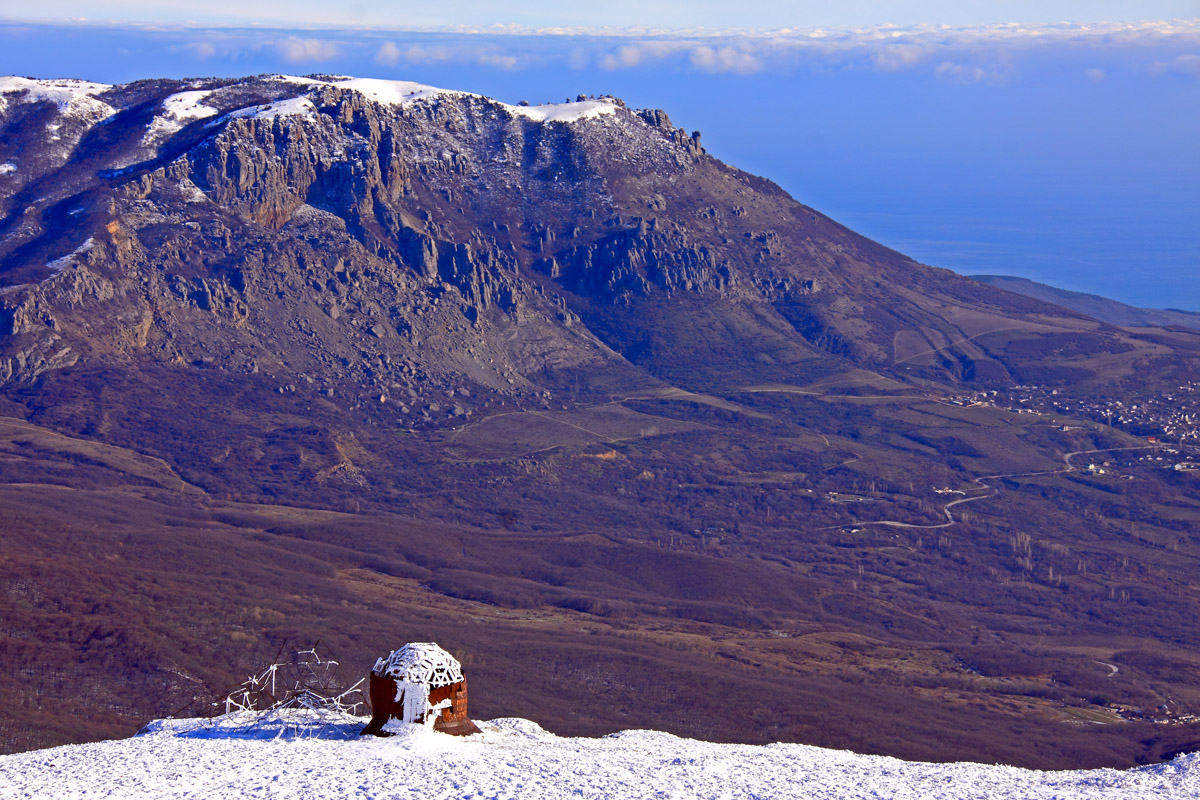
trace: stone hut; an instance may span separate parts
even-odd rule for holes
[[[435,643],[410,643],[378,660],[370,674],[369,695],[373,713],[370,723],[361,731],[361,735],[384,735],[383,726],[393,717],[406,722],[423,724],[435,730],[454,735],[465,735],[480,732],[467,715],[467,684],[459,662]]]

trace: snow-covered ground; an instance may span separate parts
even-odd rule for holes
[[[361,78],[343,78],[329,81],[291,76],[278,76],[278,80],[317,87],[327,83],[345,89],[357,91],[374,101],[385,105],[406,106],[419,101],[441,97],[483,97],[472,93],[443,89],[415,82]],[[499,103],[511,116],[520,116],[540,123],[559,122],[573,122],[583,119],[593,119],[617,112],[617,105],[609,99],[600,99],[531,106],[512,105]],[[289,113],[302,113],[293,108]],[[268,116],[278,115],[268,112]]]
[[[248,117],[263,119],[273,119],[277,117],[296,116],[315,118],[318,110],[308,97],[302,96],[295,98],[276,101],[267,105],[250,107],[233,112],[230,116],[235,118]]]
[[[89,126],[109,117],[116,113],[115,109],[94,96],[112,87],[108,85],[72,79],[52,80],[37,80],[11,76],[0,76],[0,115],[4,114],[12,104],[48,101],[55,103],[63,117],[80,121]],[[48,124],[47,130],[52,140],[57,137],[62,120]]]
[[[217,109],[205,105],[202,101],[212,93],[204,90],[180,92],[169,96],[162,103],[162,113],[153,119],[143,139],[143,145],[152,146],[181,130],[188,122],[213,116],[218,113]]]
[[[312,712],[292,711],[263,715],[241,713],[212,721],[170,720],[153,723],[139,736],[124,740],[70,746],[0,757],[0,798],[398,798],[476,798],[534,800],[545,798],[733,798],[851,800],[855,798],[965,799],[1184,798],[1200,798],[1200,754],[1179,757],[1172,763],[1137,769],[1043,772],[1000,766],[919,763],[792,744],[759,746],[705,743],[651,731],[628,731],[597,739],[556,737],[527,720],[503,719],[480,724],[483,733],[458,739],[413,725],[391,724],[397,735],[386,739],[356,737],[366,718],[306,715]]]
[[[36,80],[10,76],[0,76],[0,115],[13,102],[54,101],[63,115],[79,118],[90,125],[111,116],[116,110],[94,96],[114,87],[108,85],[72,79],[54,80]],[[374,102],[399,107],[443,97],[483,97],[471,93],[444,89],[408,81],[340,77],[327,80],[277,74],[266,79],[302,85],[313,91],[328,85],[358,92]],[[175,93],[163,101],[160,113],[152,120],[143,139],[145,147],[154,147],[192,121],[217,115],[218,111],[204,102],[217,90],[192,90]],[[534,106],[514,105],[495,102],[511,116],[526,118],[538,123],[567,123],[598,118],[616,113],[618,105],[608,98]],[[272,119],[283,116],[315,117],[317,109],[307,97],[301,96],[234,111],[230,116]],[[16,169],[15,165],[5,164],[0,169],[0,176]],[[50,133],[56,133],[61,124],[53,122]]]

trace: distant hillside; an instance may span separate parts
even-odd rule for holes
[[[994,275],[974,275],[969,277],[986,284],[1029,297],[1053,303],[1087,315],[1101,321],[1120,326],[1143,327],[1178,326],[1200,329],[1200,313],[1171,309],[1153,309],[1136,307],[1096,295],[1061,289],[1018,277]]]

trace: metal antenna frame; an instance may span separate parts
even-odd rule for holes
[[[271,663],[217,699],[196,710],[197,714],[186,714],[195,704],[195,699],[171,716],[194,716],[207,719],[211,725],[221,716],[244,715],[247,719],[247,730],[271,724],[279,726],[277,737],[293,738],[317,735],[325,722],[345,722],[347,717],[359,717],[366,709],[365,678],[350,684],[338,659],[320,657],[318,650],[330,651],[321,640],[304,649],[293,649],[285,661],[290,642],[284,641]],[[279,713],[292,709],[310,712],[302,715]]]

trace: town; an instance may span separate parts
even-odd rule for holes
[[[1082,395],[1076,390],[1039,385],[1020,385],[998,390],[985,390],[949,398],[949,402],[956,405],[988,405],[1009,410],[1015,413],[1059,415],[1098,422],[1146,439],[1148,444],[1163,444],[1163,453],[1149,458],[1158,459],[1181,470],[1200,469],[1195,462],[1200,459],[1200,382],[1186,381],[1169,390],[1138,395],[1129,395],[1121,399]],[[1180,457],[1170,460],[1171,454]]]

